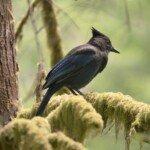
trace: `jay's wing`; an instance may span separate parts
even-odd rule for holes
[[[83,53],[78,52],[77,54],[69,55],[68,55],[58,62],[54,67],[49,73],[46,78],[46,81],[44,85],[43,86],[44,89],[49,87],[54,83],[62,82],[63,81],[69,79],[69,77],[70,77],[80,72],[80,71],[83,67],[89,63],[94,60],[95,52],[91,51],[93,50],[88,50]]]

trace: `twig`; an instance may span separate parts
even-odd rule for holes
[[[34,32],[36,45],[37,50],[39,54],[40,60],[40,62],[44,63],[42,62],[44,62],[44,58],[42,50],[40,43],[40,41],[38,37],[38,33],[37,35],[38,31],[38,29],[36,25],[36,22],[32,14],[33,10],[32,6],[31,8],[30,6],[31,6],[30,2],[31,4],[30,0],[27,0],[29,5],[29,15],[31,20],[32,27]]]
[[[69,18],[69,19],[77,29],[81,29],[80,28],[72,18],[69,14],[55,3],[53,4],[57,7],[58,13],[61,12],[67,17]]]
[[[41,101],[42,97],[42,83],[45,77],[44,64],[44,59],[43,52],[41,47],[39,38],[38,37],[38,32],[37,32],[38,30],[36,24],[36,22],[32,14],[32,10],[33,11],[31,7],[30,8],[31,4],[30,0],[27,0],[29,5],[29,11],[31,22],[35,37],[36,46],[40,59],[40,64],[38,66],[37,81],[37,85],[35,91],[36,96],[36,100],[37,102]]]
[[[46,27],[44,25],[42,26],[38,29],[36,33],[38,34]]]
[[[43,84],[42,84],[45,77],[45,73],[44,66],[42,63],[38,65],[37,81],[37,85],[35,89],[36,101],[36,102],[40,102],[41,101],[43,96],[42,87]]]
[[[35,79],[34,79],[32,84],[27,93],[23,99],[22,102],[27,102],[30,98],[34,96],[35,90],[35,88],[37,84],[37,77],[36,75]]]
[[[31,5],[28,9],[26,13],[19,24],[16,30],[15,34],[16,42],[19,40],[21,40],[22,36],[22,34],[23,28],[27,21],[31,13],[30,10],[31,8],[33,13],[34,8],[36,7],[40,0],[34,0]]]
[[[44,64],[43,66],[40,62],[40,64],[38,64],[38,69],[35,79],[34,79],[32,84],[30,88],[28,93],[24,99],[23,97],[23,102],[27,102],[35,93],[36,96],[36,100],[37,102],[41,101],[43,95],[42,90],[42,84],[44,77],[45,79],[45,75]]]

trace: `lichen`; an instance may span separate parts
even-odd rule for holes
[[[56,150],[86,150],[86,148],[84,148],[82,144],[78,142],[76,142],[73,140],[69,138],[62,133],[60,132],[56,132],[58,133],[53,133],[49,135],[49,141],[52,146],[53,149]]]
[[[116,138],[122,125],[124,128],[124,132],[126,143],[126,149],[129,149],[130,141],[131,138],[129,137],[132,135],[133,127],[135,130],[134,134],[139,132],[144,134],[145,133],[149,133],[150,131],[150,105],[135,101],[134,99],[127,95],[123,95],[122,93],[113,93],[110,92],[106,93],[101,93],[103,94],[96,93],[92,93],[86,96],[86,99],[90,102],[91,102],[96,111],[101,114],[104,121],[105,128],[106,127],[108,120],[109,122],[110,123],[114,121],[115,122],[116,130]]]
[[[21,119],[17,119],[6,125],[0,133],[0,149],[3,150],[42,150],[40,149],[46,150],[50,150],[52,149],[50,144],[49,143],[48,138],[48,134],[46,133],[50,132],[50,127],[46,119],[42,118],[39,117],[32,120]]]
[[[123,95],[122,93],[113,93],[109,92],[107,93],[93,93],[85,95],[85,99],[81,96],[68,95],[56,96],[52,97],[45,110],[43,115],[48,121],[51,126],[52,132],[61,131],[66,135],[76,141],[83,142],[90,135],[97,134],[102,130],[103,126],[103,120],[104,122],[104,128],[108,126],[112,126],[112,124],[115,124],[116,134],[117,139],[120,129],[124,129],[124,134],[126,142],[126,149],[129,149],[130,142],[132,136],[140,142],[140,143],[145,142],[150,143],[150,105],[143,103],[135,101],[134,99],[127,95]],[[37,105],[30,110],[20,113],[19,118],[23,117],[28,118],[32,118],[36,111]]]
[[[42,115],[42,117],[47,117],[45,116],[49,115],[50,112],[55,109],[60,105],[60,103],[64,101],[64,99],[60,96],[54,96],[49,102],[47,106]],[[36,103],[32,108],[28,109],[21,109],[18,113],[17,118],[22,118],[31,119],[35,116],[38,106],[39,108],[39,103]]]
[[[63,96],[56,96],[52,98],[46,108],[43,114],[43,116],[48,116],[50,113],[51,112],[57,108],[62,102],[64,102],[65,99],[63,99]]]
[[[39,105],[37,102],[34,106],[31,107],[33,108],[27,109],[22,109],[18,112],[17,117],[18,118],[31,119],[35,116],[37,109]]]
[[[56,131],[59,130],[63,132],[68,136],[77,141],[82,142],[89,136],[91,136],[95,135],[101,131],[103,127],[103,122],[100,115],[94,110],[90,103],[88,103],[84,100],[82,96],[77,96],[69,95],[71,96],[65,95],[63,95],[62,97],[61,95],[62,101],[58,107],[49,114],[47,118],[52,127],[52,131]]]
[[[0,149],[3,150],[42,150],[68,150],[85,150],[85,149],[82,144],[74,141],[66,136],[62,133],[61,132],[55,133],[51,133],[51,130],[50,125],[47,120],[47,119],[40,117],[36,117],[31,120],[23,119],[16,119],[4,127],[3,130],[0,131]]]

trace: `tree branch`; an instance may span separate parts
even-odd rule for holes
[[[63,57],[63,53],[61,41],[60,34],[58,28],[58,23],[55,12],[53,5],[53,4],[52,0],[43,0],[41,1],[42,9],[42,13],[44,25],[46,30],[47,40],[47,44],[49,49],[51,53],[51,66],[53,66]]]
[[[33,30],[35,37],[36,48],[40,58],[40,64],[38,66],[38,71],[36,79],[37,79],[36,87],[35,91],[36,97],[36,101],[39,102],[41,101],[43,95],[42,92],[42,84],[45,78],[44,63],[44,59],[43,52],[41,47],[39,38],[38,37],[38,29],[36,25],[36,22],[33,15],[32,16],[32,11],[34,10],[30,9],[30,17]],[[27,0],[29,5],[29,8],[31,4],[30,0]]]
[[[120,93],[103,93],[101,94],[97,93],[94,93],[87,95],[87,100],[91,102],[96,111],[101,114],[104,121],[104,123],[105,127],[108,121],[110,122],[108,123],[115,122],[116,134],[116,138],[122,126],[124,127],[124,132],[126,143],[126,149],[129,150],[131,136],[136,134],[137,133],[143,134],[144,135],[142,138],[141,136],[141,141],[146,142],[150,142],[150,105],[133,100],[133,98],[127,95],[124,95]],[[145,139],[145,135],[149,138]]]
[[[9,149],[14,150],[21,150],[19,149],[25,150],[29,149],[36,150],[58,150],[64,148],[62,149],[69,150],[75,150],[73,149],[80,150],[85,150],[85,148],[79,143],[74,141],[63,134],[64,133],[59,132],[55,133],[51,133],[51,130],[50,125],[47,120],[47,119],[39,117],[38,117],[31,120],[23,119],[17,119],[13,121],[9,124],[3,128],[3,129],[0,133],[0,149],[3,150]]]
[[[100,115],[93,109],[91,105],[84,100],[82,96],[64,95],[62,96],[58,96],[51,100],[50,104],[46,109],[43,115],[44,116],[46,117],[51,126],[52,131],[61,131],[71,138],[77,141],[82,142],[88,137],[92,135],[97,135],[103,128],[103,122]],[[19,115],[18,113],[18,118],[24,118],[28,119],[34,117],[37,107],[37,103],[33,108],[33,109],[22,111]]]
[[[22,34],[23,28],[27,21],[31,13],[30,9],[31,10],[32,8],[32,14],[33,12],[35,7],[36,7],[40,0],[34,0],[31,5],[28,9],[26,13],[20,22],[16,30],[15,35],[16,42],[22,38]]]
[[[118,136],[119,132],[120,129],[124,128],[124,132],[126,143],[126,149],[129,149],[130,141],[131,137],[133,137],[136,135],[140,135],[140,141],[138,142],[145,142],[150,143],[150,105],[133,100],[130,96],[124,95],[120,93],[101,93],[103,94],[95,93],[91,93],[86,96],[86,100],[91,103],[97,112],[101,115],[104,122],[104,126],[105,128],[107,124],[110,125],[115,124],[116,132],[116,137]],[[87,110],[89,103],[85,103],[84,105],[83,98],[80,96],[67,95],[63,95],[61,96],[57,96],[53,97],[46,108],[45,112],[44,112],[43,116],[47,117],[50,121],[52,125],[52,128],[55,127],[62,131],[66,133],[68,131],[65,131],[63,127],[63,123],[64,123],[66,128],[67,123],[69,126],[70,124],[69,122],[77,123],[79,121],[77,118],[79,118],[82,120],[80,116],[82,116],[82,111],[80,111],[79,107],[76,107],[76,102],[78,98],[79,102],[79,105],[83,110]],[[27,110],[26,110],[18,115],[18,117],[23,118],[30,118],[34,117],[36,111],[38,106],[37,105],[32,108],[33,109]],[[76,116],[76,121],[70,119],[74,118],[74,114]],[[67,122],[65,122],[65,118],[68,118]],[[68,126],[66,130],[70,131]],[[77,109],[78,112],[77,112],[73,109]],[[64,120],[61,120],[61,116],[62,118]],[[84,108],[82,108],[83,104]],[[61,122],[62,124],[59,123]]]

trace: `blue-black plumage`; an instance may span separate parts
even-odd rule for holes
[[[43,112],[48,102],[53,94],[57,91],[64,86],[68,87],[73,93],[77,92],[80,93],[79,89],[83,87],[89,83],[92,79],[106,67],[108,59],[108,55],[110,51],[114,52],[119,53],[118,51],[114,49],[109,38],[105,35],[94,28],[92,28],[92,36],[90,40],[86,44],[76,47],[69,52],[64,58],[57,63],[51,71],[47,75],[45,84],[43,85],[43,89],[49,88],[48,89],[37,111],[36,115],[38,116],[42,115]]]

